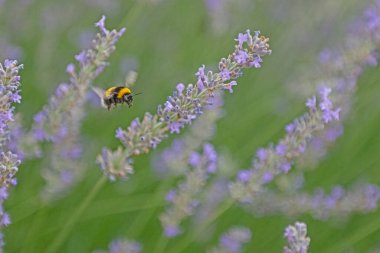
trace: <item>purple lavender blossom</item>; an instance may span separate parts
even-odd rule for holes
[[[185,89],[185,85],[181,83],[180,83],[178,84],[177,84],[176,88],[178,92],[178,94],[182,94]]]
[[[250,180],[252,172],[251,170],[240,170],[237,175],[237,179],[241,182],[247,183]]]
[[[301,222],[296,222],[294,226],[290,225],[285,229],[284,236],[287,240],[288,242],[288,246],[285,246],[283,252],[286,253],[307,253],[310,243],[310,239],[307,235],[307,225]]]
[[[261,161],[264,161],[267,157],[267,150],[263,148],[259,148],[256,153],[256,157]]]
[[[232,81],[229,83],[225,85],[227,86],[223,87],[231,93],[233,93],[233,88],[232,87],[237,85],[237,82],[236,81]]]
[[[313,97],[307,100],[306,105],[309,109],[314,110],[316,110],[316,96],[313,96]]]
[[[116,131],[115,137],[122,140],[124,137],[125,139],[125,134],[123,129],[122,128],[118,128]]]
[[[231,79],[231,77],[230,73],[228,69],[223,69],[220,73],[220,75],[223,81],[225,81]]]
[[[247,51],[243,50],[238,50],[236,53],[234,58],[238,64],[244,65],[248,63],[249,56]]]
[[[166,237],[171,238],[175,237],[182,233],[181,229],[178,226],[174,225],[166,225],[164,229],[164,233]]]
[[[271,182],[273,179],[273,174],[270,172],[265,172],[262,177],[261,179],[264,184]],[[286,171],[285,173],[287,173]]]
[[[176,192],[173,188],[173,190],[171,190],[166,194],[165,199],[167,202],[173,202],[176,196]]]
[[[238,42],[238,46],[239,48],[243,48],[243,43],[248,42],[249,37],[247,33],[239,33],[238,36],[239,37],[235,40]]]
[[[364,13],[364,18],[365,26],[366,26],[375,42],[379,42],[380,40],[380,5],[379,1],[375,1],[374,5],[369,6],[367,10]]]
[[[192,152],[189,156],[189,160],[188,161],[190,165],[194,167],[198,167],[201,163],[201,159],[202,159],[200,154],[196,152]]]

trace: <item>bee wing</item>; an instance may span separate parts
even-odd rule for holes
[[[138,75],[139,74],[135,71],[129,71],[127,74],[125,81],[125,85],[128,87],[132,87],[135,83],[137,79]]]
[[[105,90],[101,89],[102,88],[94,87],[93,86],[91,87],[95,94],[97,94],[100,99],[102,107],[107,108],[107,107],[104,102]]]

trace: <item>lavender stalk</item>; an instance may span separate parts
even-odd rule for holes
[[[18,65],[17,61],[9,60],[5,60],[3,65],[0,62],[0,231],[10,224],[11,220],[7,212],[4,211],[4,202],[7,198],[9,188],[17,184],[17,180],[15,176],[21,163],[17,155],[10,151],[9,150],[10,129],[9,124],[14,121],[14,103],[20,103],[22,97],[19,95],[20,89],[20,81],[19,70],[23,68],[23,65]],[[3,252],[4,241],[2,232],[0,235],[0,251]]]
[[[124,28],[119,31],[114,30],[110,31],[105,28],[105,18],[104,16],[95,24],[100,30],[93,42],[93,47],[78,54],[75,58],[79,64],[79,69],[77,72],[74,64],[67,65],[67,71],[70,76],[70,82],[67,84],[60,84],[51,98],[48,104],[34,118],[34,124],[32,128],[33,135],[38,142],[46,141],[52,143],[51,151],[50,155],[51,159],[48,163],[48,168],[44,170],[43,174],[47,182],[47,185],[44,191],[44,196],[48,199],[55,197],[65,192],[72,185],[80,179],[83,174],[86,167],[80,158],[82,157],[82,147],[80,141],[80,128],[84,115],[84,105],[87,93],[93,80],[97,77],[108,64],[107,60],[115,49],[115,45],[124,32]]]

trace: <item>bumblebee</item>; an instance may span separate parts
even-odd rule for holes
[[[104,91],[98,88],[93,88],[94,91],[100,96],[101,100],[101,104],[109,110],[110,110],[113,104],[115,108],[118,104],[122,104],[125,103],[130,107],[132,106],[133,102],[133,97],[142,93],[134,94],[133,94],[130,88],[123,86],[113,86]]]

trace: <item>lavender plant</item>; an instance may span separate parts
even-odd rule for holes
[[[332,121],[339,120],[339,116],[340,108],[334,108],[333,104],[329,97],[332,90],[326,87],[321,87],[319,94],[319,99],[318,104],[315,96],[307,100],[306,105],[310,111],[286,126],[286,136],[278,142],[275,146],[271,144],[268,148],[259,148],[253,161],[252,168],[238,172],[236,181],[230,184],[231,197],[244,203],[251,203],[255,197],[256,193],[262,191],[264,185],[272,181],[274,177],[281,174],[285,174],[289,172],[295,159],[302,155],[308,143],[313,135],[317,132],[323,129],[325,125]]]
[[[168,192],[165,199],[171,204],[160,217],[161,222],[164,227],[164,232],[167,237],[174,237],[178,235],[182,232],[179,225],[186,218],[192,215],[199,202],[199,195],[204,188],[210,175],[216,172],[217,164],[217,154],[211,144],[205,144],[203,148],[203,153],[202,155],[196,152],[190,154],[188,162],[190,166],[189,170],[185,172],[185,180],[179,184],[177,188]]]
[[[23,65],[19,65],[16,60],[5,60],[3,65],[0,62],[0,251],[3,252],[4,241],[2,231],[11,222],[8,214],[4,209],[4,202],[8,196],[9,188],[17,184],[16,174],[20,163],[18,156],[10,151],[8,147],[9,144],[10,132],[9,124],[14,120],[14,109],[15,111],[14,103],[21,103],[20,88],[20,81],[19,70],[23,68]]]
[[[292,90],[297,94],[304,93],[308,93],[316,86],[323,84],[337,91],[333,94],[335,103],[341,108],[341,119],[330,125],[322,132],[316,135],[312,138],[311,143],[305,151],[305,155],[299,158],[299,163],[304,167],[314,165],[326,155],[328,147],[333,145],[337,138],[341,136],[344,130],[343,123],[350,114],[356,91],[358,79],[366,67],[372,67],[377,66],[379,56],[378,47],[379,40],[376,35],[379,30],[379,21],[377,20],[379,15],[379,2],[375,0],[375,3],[370,5],[365,11],[363,16],[357,19],[354,23],[349,26],[349,31],[340,47],[335,49],[324,49],[319,56],[319,64],[316,65],[312,73],[307,74],[300,80],[293,83],[298,87]],[[299,83],[306,84],[304,89],[299,89]],[[303,80],[307,78],[309,81]]]
[[[93,47],[78,54],[75,58],[79,64],[79,69],[77,72],[74,64],[67,65],[67,72],[70,76],[70,81],[68,84],[64,83],[59,85],[47,105],[34,118],[34,123],[32,129],[34,138],[41,142],[46,141],[51,143],[50,161],[43,173],[47,183],[44,194],[47,199],[53,198],[63,193],[81,178],[86,168],[85,164],[81,161],[82,151],[82,145],[80,141],[80,127],[84,117],[84,105],[87,93],[93,81],[103,70],[108,65],[107,60],[115,49],[115,44],[126,30],[124,28],[119,31],[114,30],[110,31],[105,28],[105,17],[103,16],[95,25],[99,28],[99,32],[93,42]]]

